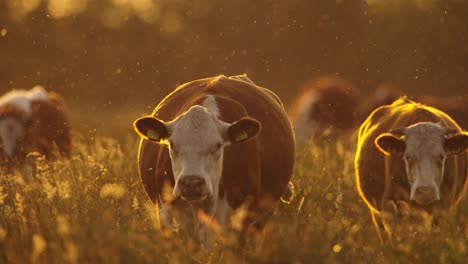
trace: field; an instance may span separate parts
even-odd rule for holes
[[[244,249],[236,241],[233,231],[221,231],[213,248],[209,250],[174,230],[160,230],[155,206],[149,202],[138,174],[136,158],[138,139],[132,128],[132,121],[152,110],[158,102],[179,85],[193,80],[222,74],[229,76],[245,73],[257,84],[276,92],[288,110],[304,85],[313,79],[324,76],[336,76],[351,82],[362,98],[370,98],[379,86],[396,87],[409,96],[468,96],[468,0],[292,0],[243,0],[229,1],[207,0],[0,0],[0,96],[13,88],[26,89],[39,85],[64,97],[73,128],[73,154],[70,160],[49,161],[38,155],[30,155],[29,165],[21,171],[8,174],[0,170],[0,263],[285,263],[468,263],[468,194],[454,213],[432,225],[431,217],[423,214],[397,220],[392,245],[380,241],[366,206],[359,198],[355,187],[353,163],[356,139],[352,137],[336,142],[313,144],[298,150],[294,174],[295,198],[288,204],[280,203],[261,236],[263,241],[255,248]]]
[[[30,157],[36,172],[28,171],[23,173],[31,176],[24,177],[18,172],[12,175],[3,174],[0,178],[0,263],[238,263],[242,261],[249,263],[464,263],[468,254],[468,231],[465,218],[468,211],[468,203],[465,199],[455,213],[433,227],[426,221],[395,230],[393,247],[388,244],[382,246],[365,206],[358,198],[354,184],[353,162],[354,148],[353,141],[310,146],[298,152],[295,172],[292,179],[296,188],[296,196],[290,204],[279,204],[276,213],[265,228],[261,245],[253,249],[244,250],[235,242],[233,234],[227,231],[218,236],[218,243],[210,250],[204,250],[195,242],[170,230],[159,230],[155,208],[148,200],[139,179],[136,163],[137,135],[120,133],[115,139],[101,136],[90,138],[81,131],[74,136],[74,154],[72,160],[52,162],[46,161],[40,156]],[[118,125],[108,122],[108,128],[122,126],[120,120]]]

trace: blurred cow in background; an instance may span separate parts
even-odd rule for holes
[[[363,122],[370,114],[374,110],[381,106],[385,105],[389,105],[402,96],[406,95],[399,87],[393,84],[389,83],[382,83],[376,87],[374,91],[371,92],[369,96],[365,97],[360,102],[358,113],[359,117],[359,123]]]
[[[54,153],[54,144],[63,157],[69,158],[71,154],[71,146],[70,127],[69,122],[64,112],[64,106],[61,98],[58,94],[51,92],[47,92],[42,86],[37,86],[29,90],[13,90],[0,97],[0,163],[3,169],[10,170],[14,167],[22,165],[26,159],[27,154],[31,152],[37,152],[45,155],[49,158]]]
[[[419,96],[414,98],[415,101],[422,103],[426,105],[435,107],[445,112],[449,115],[464,129],[468,129],[468,94],[463,96],[438,97],[434,96]]]
[[[300,144],[302,144],[313,138],[329,140],[333,139],[342,135],[346,135],[353,132],[358,125],[358,108],[360,93],[350,82],[340,77],[330,75],[314,79],[306,83],[294,101],[289,111],[289,114],[292,121],[296,137],[296,141]]]
[[[443,111],[453,118],[463,129],[468,129],[468,95],[452,96],[447,97],[427,95],[415,95],[415,96],[406,94],[402,89],[395,85],[390,83],[383,83],[378,86],[371,95],[362,101],[360,107],[359,114],[362,121],[374,110],[383,105],[389,105],[402,96],[408,96],[411,100],[430,106],[434,107]]]

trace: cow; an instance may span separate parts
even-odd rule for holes
[[[294,163],[295,148],[293,131],[280,99],[272,92],[256,85],[245,75],[228,77],[221,75],[213,77],[195,80],[179,86],[159,103],[152,115],[139,118],[134,122],[134,129],[141,138],[138,153],[139,171],[144,188],[151,201],[157,205],[161,227],[168,226],[174,220],[180,225],[180,229],[207,247],[212,245],[214,234],[211,227],[202,221],[206,216],[220,227],[235,230],[229,220],[238,212],[245,212],[238,229],[241,238],[261,230],[274,209],[283,192],[288,190]]]
[[[358,125],[362,123],[369,115],[372,111],[383,105],[390,105],[396,100],[405,95],[405,94],[397,85],[390,83],[385,82],[380,84],[367,96],[362,100],[360,102],[358,113],[359,119]]]
[[[294,101],[289,111],[289,115],[292,121],[296,137],[296,141],[300,144],[305,143],[311,139],[315,139],[320,141],[320,139],[329,140],[334,139],[342,135],[348,135],[359,125],[358,121],[358,101],[360,92],[348,81],[338,76],[326,75],[310,81],[305,84]]]
[[[468,129],[468,95],[442,97],[425,95],[426,96],[420,96],[414,97],[414,101],[416,101],[442,110],[452,117],[464,130]]]
[[[372,94],[364,100],[362,100],[359,112],[360,114],[361,123],[375,109],[383,105],[388,105],[403,96],[407,96],[410,100],[434,107],[446,113],[460,125],[464,129],[468,129],[468,95],[449,96],[443,97],[444,96],[424,95],[408,95],[396,85],[391,83],[382,83],[376,87]]]
[[[383,227],[391,238],[391,231],[385,217],[410,211],[425,212],[437,218],[457,206],[466,190],[468,183],[467,176],[468,172],[467,165],[468,134],[447,114],[435,108],[412,101],[404,96],[391,104],[382,106],[373,111],[360,127],[358,134],[358,144],[355,159],[355,172],[357,189],[361,198],[369,208],[372,218],[379,231]]]
[[[48,157],[54,157],[54,150],[56,146],[60,154],[66,158],[70,158],[71,154],[71,145],[70,126],[64,108],[63,99],[57,94],[53,92],[48,92],[41,86],[36,86],[29,90],[24,90],[16,89],[9,92],[0,97],[0,141],[1,139],[0,161],[2,168],[8,171],[23,166],[28,154],[32,152],[37,152]]]

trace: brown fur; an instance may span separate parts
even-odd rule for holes
[[[406,127],[419,122],[441,122],[443,126],[456,128],[459,132],[463,132],[456,122],[448,115],[437,109],[413,102],[404,97],[391,104],[383,106],[377,109],[364,121],[359,130],[358,146],[356,155],[355,164],[357,187],[361,197],[369,207],[373,214],[387,210],[386,206],[390,203],[397,204],[402,201],[409,205],[409,193],[410,189],[405,170],[405,166],[402,158],[391,156],[386,156],[378,150],[374,142],[377,136],[396,128]],[[421,208],[430,212],[445,211],[455,206],[460,200],[468,185],[467,151],[457,155],[448,155],[446,162],[443,181],[440,188],[441,200],[437,202],[430,208]]]
[[[383,83],[376,87],[375,91],[371,95],[366,97],[365,100],[362,100],[359,107],[358,114],[359,122],[362,123],[369,115],[373,111],[379,107],[385,105],[390,105],[396,100],[405,95],[403,91],[397,86],[389,83]]]
[[[460,96],[454,96],[442,97],[429,95],[427,96],[408,96],[411,100],[442,110],[458,123],[463,129],[468,129],[468,95]],[[402,96],[405,96],[405,92],[395,85],[386,83],[380,85],[375,89],[374,93],[365,100],[362,101],[360,107],[359,113],[360,122],[364,121],[371,112],[381,106],[390,104]]]
[[[62,99],[57,93],[49,92],[48,97],[49,101],[32,101],[31,106],[32,112],[30,117],[25,117],[24,113],[20,112],[10,105],[8,105],[0,109],[0,116],[12,115],[22,120],[26,128],[25,136],[22,142],[18,145],[13,158],[8,158],[4,156],[3,149],[0,153],[0,161],[4,167],[10,168],[20,166],[24,163],[27,154],[31,152],[36,152],[43,154],[47,157],[53,157],[54,144],[62,156],[69,159],[71,155],[71,144],[70,125],[67,117],[65,113],[64,104]]]
[[[423,96],[415,97],[414,100],[421,103],[437,108],[443,111],[449,115],[464,129],[468,129],[468,95],[463,96],[438,97],[434,96]]]
[[[215,96],[220,112],[220,120],[231,123],[245,116],[251,117],[259,121],[262,126],[261,132],[255,137],[242,143],[233,144],[225,148],[223,170],[220,186],[220,196],[226,196],[229,204],[234,209],[245,203],[249,205],[250,212],[254,217],[248,222],[263,225],[265,219],[259,216],[269,214],[289,182],[292,172],[294,161],[294,140],[292,131],[288,118],[277,97],[271,92],[267,92],[262,88],[250,83],[220,76],[192,81],[181,86],[168,95],[156,108],[152,115],[164,121],[169,121],[188,110],[192,105],[201,105],[207,95]],[[171,190],[174,185],[174,179],[172,171],[170,158],[166,147],[142,139],[139,149],[139,167],[142,183],[151,201],[168,202],[164,196],[164,186],[169,186]]]

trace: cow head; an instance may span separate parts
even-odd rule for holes
[[[438,123],[422,122],[403,128],[401,128],[382,134],[376,138],[375,143],[379,150],[385,154],[400,157],[404,160],[406,168],[406,172],[410,187],[410,199],[420,205],[427,205],[436,200],[440,200],[440,185],[443,179],[445,162],[448,154],[455,154],[463,152],[468,148],[468,134],[458,131],[457,129],[444,127]]]
[[[1,144],[3,151],[7,157],[12,158],[15,154],[16,149],[19,142],[23,140],[26,130],[24,121],[16,116],[11,115],[7,115],[0,118],[0,134]]]
[[[222,171],[224,147],[229,144],[234,144],[242,142],[258,134],[261,128],[260,123],[252,118],[245,117],[231,124],[219,120],[215,113],[210,112],[203,106],[196,105],[172,121],[166,122],[150,116],[139,118],[134,123],[134,127],[137,133],[144,139],[168,146],[175,183],[173,195],[191,201],[201,200],[210,196],[217,196],[219,183],[221,178]]]

